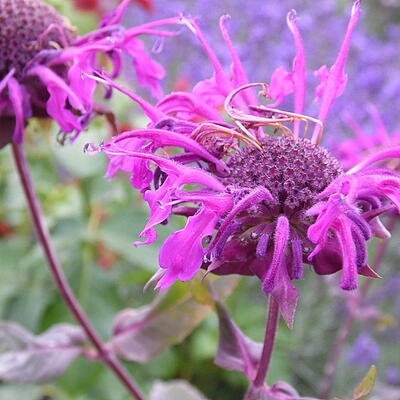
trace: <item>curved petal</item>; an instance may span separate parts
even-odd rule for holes
[[[45,85],[48,91],[50,96],[47,102],[47,113],[56,120],[64,131],[69,133],[75,130],[79,132],[83,129],[79,117],[78,117],[68,109],[67,99],[72,106],[81,113],[85,115],[86,111],[81,101],[75,92],[72,91],[65,81],[50,69],[43,66],[36,66],[29,71],[29,74],[38,75]]]
[[[169,146],[179,147],[192,152],[198,155],[202,158],[211,162],[212,162],[222,169],[227,169],[226,164],[212,155],[202,146],[194,140],[172,131],[157,129],[147,129],[143,130],[138,130],[126,132],[116,137],[113,141],[115,143],[122,147],[132,138],[144,139],[148,139],[152,141],[154,145],[153,150],[155,150],[160,147]]]
[[[213,210],[203,207],[199,213],[193,216],[189,217],[185,228],[172,234],[164,243],[160,252],[160,266],[166,269],[167,271],[157,284],[155,289],[160,288],[162,292],[167,289],[177,280],[186,281],[192,279],[202,265],[206,249],[203,246],[203,239],[213,233],[215,225],[220,216]]]

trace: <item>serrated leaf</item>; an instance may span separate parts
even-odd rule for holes
[[[362,381],[359,386],[355,389],[354,393],[354,397],[353,400],[366,400],[369,395],[372,391],[374,387],[376,380],[377,372],[377,368],[373,365],[372,365],[369,370],[367,374]]]
[[[219,329],[220,333],[217,353],[215,359],[215,363],[221,367],[230,370],[237,370],[243,372],[251,381],[255,376],[261,355],[263,345],[252,340],[243,334],[243,333],[231,318],[225,307],[222,303],[217,303],[216,306],[219,323]]]
[[[169,346],[180,342],[186,338],[193,330],[213,309],[210,305],[199,303],[191,290],[191,286],[186,283],[177,283],[168,291],[160,295],[149,305],[136,309],[127,309],[118,314],[115,320],[113,331],[114,336],[111,342],[111,346],[117,355],[129,360],[145,363],[157,357]],[[214,287],[221,298],[225,297],[231,292],[238,282],[238,277],[222,277],[215,280]],[[201,283],[207,287],[208,282]]]
[[[154,383],[150,396],[150,400],[207,400],[199,391],[187,382],[183,380],[172,380],[174,381],[164,382],[159,381]]]
[[[81,346],[85,340],[85,336],[81,328],[68,324],[63,324],[55,325],[43,334],[36,336],[31,333],[16,323],[0,321],[0,379],[7,381],[11,381],[25,383],[42,383],[49,382],[59,377],[81,352]]]

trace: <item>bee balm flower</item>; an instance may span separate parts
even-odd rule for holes
[[[218,274],[257,275],[262,282],[262,290],[275,298],[287,323],[291,326],[299,294],[292,281],[304,278],[304,264],[310,264],[318,274],[329,274],[342,270],[341,287],[345,290],[357,289],[358,275],[377,276],[367,265],[367,242],[373,235],[382,236],[385,232],[377,217],[394,205],[400,209],[400,175],[391,169],[374,167],[375,162],[400,155],[400,148],[378,152],[345,172],[338,161],[320,145],[322,126],[336,98],[343,92],[347,79],[344,71],[352,33],[361,11],[358,0],[354,5],[343,44],[334,66],[319,69],[320,84],[316,91],[321,104],[318,120],[303,114],[306,92],[306,58],[294,13],[289,13],[288,22],[295,39],[297,51],[292,72],[280,67],[273,75],[271,85],[249,82],[225,27],[226,17],[221,18],[221,29],[233,62],[231,75],[226,74],[212,49],[194,20],[186,20],[186,25],[199,39],[214,67],[213,77],[196,85],[192,92],[178,92],[168,95],[154,107],[133,93],[120,88],[140,105],[151,121],[147,128],[124,133],[100,147],[111,158],[107,176],[112,177],[119,169],[132,174],[132,185],[141,191],[150,208],[150,218],[140,236],[146,240],[138,244],[151,244],[157,239],[156,225],[167,222],[172,213],[187,216],[186,226],[169,237],[163,245],[159,258],[161,269],[152,279],[158,281],[156,287],[165,290],[177,280],[188,281],[201,269]],[[283,111],[276,108],[289,93],[294,93],[294,112]],[[273,104],[262,106],[252,89],[262,87],[261,93]],[[161,151],[166,146],[180,148],[183,152],[173,155]],[[308,135],[309,123],[316,123],[313,132]],[[103,77],[112,86],[119,87]]]
[[[163,67],[150,58],[138,36],[147,33],[168,37],[174,33],[155,30],[160,26],[175,23],[177,19],[165,20],[128,29],[122,28],[119,24],[130,0],[124,0],[117,9],[104,17],[100,29],[78,38],[75,31],[55,9],[41,0],[1,0],[0,5],[0,121],[3,129],[0,138],[0,148],[12,140],[19,143],[23,140],[25,124],[30,117],[53,117],[65,133],[79,132],[87,125],[94,110],[93,93],[97,84],[92,79],[85,79],[85,74],[93,73],[94,68],[99,68],[97,57],[99,53],[108,54],[114,65],[113,77],[120,73],[122,52],[131,56],[140,84],[149,86],[154,94],[161,95],[159,81],[164,75]]]

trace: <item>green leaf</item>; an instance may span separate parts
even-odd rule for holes
[[[372,365],[369,370],[367,374],[362,381],[359,386],[355,389],[354,393],[354,397],[353,400],[366,400],[369,395],[372,391],[374,387],[376,380],[377,372],[377,368],[373,365]]]
[[[4,315],[9,301],[14,297],[20,294],[24,279],[21,275],[16,273],[16,269],[20,267],[21,259],[21,254],[26,254],[29,250],[28,245],[22,241],[13,238],[13,240],[2,239],[0,242],[0,252],[2,260],[1,265],[0,294],[0,313]]]
[[[39,387],[31,385],[25,385],[5,384],[0,385],[0,400],[14,400],[18,399],[29,400],[37,400],[42,399],[43,394]]]
[[[141,268],[149,270],[153,272],[156,270],[158,263],[158,251],[161,245],[157,242],[151,246],[139,246],[135,248],[133,243],[138,240],[139,233],[145,227],[145,220],[148,215],[148,211],[140,207],[132,207],[130,204],[129,208],[122,208],[112,215],[109,218],[102,226],[98,234],[98,238],[110,249],[118,254],[128,261],[132,268]],[[166,238],[167,234],[163,234],[163,231],[170,231],[167,233],[172,233],[170,226],[166,226],[159,229],[160,237],[160,242]]]
[[[116,354],[126,359],[145,363],[157,357],[171,345],[182,342],[193,330],[213,309],[211,305],[197,300],[191,289],[193,285],[203,285],[208,290],[209,282],[203,281],[198,275],[197,282],[190,285],[186,283],[177,282],[171,289],[160,295],[149,305],[136,309],[127,309],[118,314],[115,321],[113,330],[114,334],[111,344]],[[214,287],[222,299],[230,294],[238,282],[238,277],[222,277],[215,280]],[[200,289],[196,288],[197,294]]]
[[[86,338],[82,328],[68,324],[61,324],[55,325],[50,329],[40,335],[35,336],[21,326],[12,322],[0,321],[0,380],[27,383],[43,383],[52,381],[61,376],[73,361],[81,354],[82,346]]]
[[[230,370],[235,370],[243,372],[248,378],[250,380],[254,378],[260,359],[263,346],[262,343],[258,343],[245,336],[233,320],[225,307],[222,303],[218,302],[217,304],[217,312],[219,323],[220,334],[219,339],[218,350],[215,359],[215,363],[221,367]]]

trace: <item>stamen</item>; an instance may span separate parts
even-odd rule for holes
[[[198,140],[200,136],[203,137],[220,134],[230,136],[228,137],[233,137],[246,143],[254,146],[260,150],[262,150],[262,145],[253,135],[247,136],[242,135],[241,133],[230,128],[215,124],[211,123],[203,123],[196,128],[191,134],[193,138]]]
[[[235,122],[242,131],[246,134],[248,138],[254,138],[254,136],[248,130],[245,126],[238,121],[235,121]],[[258,139],[253,139],[256,141],[252,143],[260,150],[262,150],[262,147],[257,140]]]
[[[321,140],[324,127],[322,121],[306,115],[282,110],[261,105],[249,105],[249,109],[261,113],[267,114],[271,117],[259,116],[245,113],[243,110],[240,110],[233,106],[234,99],[241,91],[253,87],[260,86],[263,88],[260,92],[265,98],[269,99],[268,90],[268,85],[264,83],[251,83],[240,87],[231,92],[227,97],[224,104],[225,111],[232,120],[248,135],[253,136],[247,128],[252,128],[274,126],[278,126],[280,130],[284,131],[292,136],[296,136],[290,129],[282,124],[288,122],[294,123],[299,121],[304,122],[305,126],[303,136],[306,137],[310,121],[320,126],[319,130],[320,134],[313,143],[319,143]]]
[[[65,34],[65,30],[60,25],[56,24],[51,24],[39,37],[37,41],[38,41],[40,47],[44,47],[44,41],[42,40],[49,36],[51,32],[55,31],[59,34],[59,38],[62,43],[62,47],[68,47],[69,43],[67,38]],[[61,48],[60,44],[54,41],[53,41],[48,42],[53,46],[56,44],[58,47],[55,48]]]

